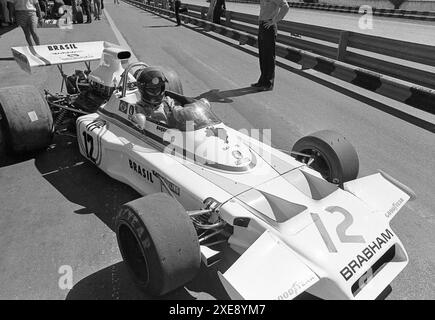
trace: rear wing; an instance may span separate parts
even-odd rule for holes
[[[14,58],[20,67],[30,74],[33,68],[54,65],[60,65],[72,63],[83,62],[87,63],[101,59],[104,48],[113,47],[118,47],[117,45],[103,41],[95,41],[91,42],[76,42],[60,44],[54,44],[33,46],[13,47],[11,49]]]

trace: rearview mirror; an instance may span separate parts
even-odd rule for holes
[[[135,113],[132,117],[132,121],[139,129],[143,130],[145,129],[146,119],[145,115],[139,113]]]

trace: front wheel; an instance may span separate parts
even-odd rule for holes
[[[146,292],[154,296],[161,296],[179,287],[184,285],[195,277],[199,270],[201,261],[198,237],[196,231],[190,218],[180,203],[164,193],[157,193],[130,202],[122,206],[117,216],[116,231],[118,243],[122,256],[128,267],[129,272],[137,285]]]
[[[310,163],[310,167],[318,172],[329,182],[342,186],[346,182],[357,178],[359,170],[359,160],[355,149],[345,137],[334,131],[328,130],[324,130],[313,133],[298,140],[291,150],[296,153],[296,159],[306,163]],[[306,154],[308,157],[301,155]]]

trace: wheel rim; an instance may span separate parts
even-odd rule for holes
[[[324,157],[320,150],[313,148],[309,149],[305,149],[300,152],[304,154],[310,155],[310,158],[300,156],[298,160],[304,163],[308,164],[309,160],[313,159],[309,166],[312,169],[320,173],[327,181],[335,183],[339,183],[339,181],[334,181],[338,179],[332,177],[332,172],[331,165],[328,161],[326,157]]]
[[[147,285],[149,281],[149,270],[147,261],[146,256],[143,251],[139,241],[130,226],[124,223],[119,226],[118,236],[120,249],[123,257],[128,266],[135,276],[142,284]]]

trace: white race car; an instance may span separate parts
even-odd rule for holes
[[[229,296],[234,299],[291,299],[309,294],[322,299],[373,299],[386,296],[390,290],[390,283],[408,264],[408,256],[400,240],[390,226],[390,221],[407,202],[415,198],[413,191],[383,172],[358,178],[358,157],[352,145],[337,132],[321,131],[299,139],[289,154],[225,125],[212,111],[209,102],[203,99],[187,102],[176,116],[177,124],[171,126],[153,119],[136,117],[135,105],[140,99],[132,70],[145,67],[144,63],[125,64],[131,53],[107,43],[94,42],[50,45],[12,49],[18,63],[26,70],[49,64],[58,64],[68,91],[66,95],[46,93],[44,98],[35,88],[26,86],[0,89],[0,101],[4,141],[14,152],[26,152],[47,147],[54,132],[76,132],[80,153],[113,178],[131,186],[144,196],[122,206],[116,218],[116,231],[119,248],[135,282],[150,294],[162,295],[188,283],[199,271],[201,260],[207,267],[217,263],[230,247],[237,255],[230,267],[218,275]],[[87,62],[87,70],[68,77],[62,71],[61,64],[79,61]],[[169,81],[169,90],[182,94],[181,82],[173,71],[164,69]],[[91,72],[89,61],[101,59],[101,64]]]

